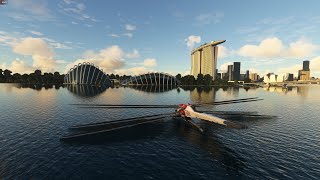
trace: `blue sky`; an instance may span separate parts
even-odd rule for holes
[[[302,68],[302,60],[311,60],[311,76],[320,77],[320,45],[319,28],[320,22],[319,1],[277,1],[273,0],[265,1],[243,0],[244,1],[218,0],[188,1],[182,0],[172,1],[157,1],[151,0],[129,1],[120,0],[116,1],[63,0],[59,1],[53,0],[8,0],[8,4],[0,6],[0,69],[8,68],[15,72],[31,72],[38,68],[44,71],[56,71],[65,72],[75,64],[85,61],[91,62],[104,69],[107,73],[136,74],[152,71],[159,71],[174,74],[180,73],[184,75],[190,71],[190,52],[192,48],[213,40],[227,40],[219,48],[218,69],[223,72],[232,61],[241,61],[241,72],[249,69],[262,75],[269,72],[274,72],[280,74],[288,72],[297,74],[297,70]]]

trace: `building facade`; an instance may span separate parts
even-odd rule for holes
[[[310,80],[310,71],[299,70],[298,73],[298,79],[303,81]]]
[[[234,80],[233,77],[234,77],[233,74],[233,65],[228,65],[228,72],[227,70],[228,77],[228,81],[233,81]]]
[[[305,81],[306,80],[310,80],[310,69],[309,67],[310,61],[306,61],[308,60],[304,61],[303,62],[303,66],[302,70],[299,70],[298,73],[298,79],[301,80]]]
[[[284,76],[284,81],[293,81],[294,79],[294,74],[288,73]]]
[[[204,75],[208,74],[213,77],[213,81],[214,79],[215,81],[217,72],[216,73],[217,63],[218,47],[217,45],[225,42],[225,40],[221,40],[223,41],[213,41],[209,43],[207,43],[191,51],[191,75],[193,75],[196,79],[199,73]]]
[[[236,81],[240,80],[241,79],[240,74],[240,62],[234,62],[233,65],[233,80]]]
[[[253,81],[257,81],[258,79],[258,74],[256,73],[250,73],[249,78],[250,79]]]
[[[306,60],[307,61],[303,61],[303,69],[301,70],[306,71],[310,71],[309,65],[310,63],[310,61]]]

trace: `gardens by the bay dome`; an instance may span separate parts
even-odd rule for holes
[[[176,77],[166,73],[157,72],[154,72],[150,73],[142,74],[138,76],[133,76],[121,82],[121,84],[126,85],[155,85],[176,86],[179,82],[176,78]]]
[[[65,75],[64,79],[64,83],[67,84],[77,84],[96,85],[111,85],[111,81],[108,76],[108,75],[103,72],[103,70],[91,63],[83,62],[85,63],[80,63],[69,70],[67,74]]]

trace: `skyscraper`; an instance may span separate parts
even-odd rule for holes
[[[249,73],[250,75],[249,70],[247,70],[246,73],[246,77],[245,78],[249,79]]]
[[[303,71],[310,71],[309,67],[310,61],[306,60],[307,61],[303,61]]]
[[[221,40],[223,41],[212,41],[194,49],[191,53],[191,66],[192,64],[191,71],[191,75],[193,75],[196,79],[199,73],[204,75],[208,74],[212,76],[214,81],[216,78],[217,56],[218,54],[218,47],[217,45],[225,42],[225,40]]]
[[[233,77],[234,79],[233,72],[233,65],[228,65],[228,73],[227,71],[228,77],[228,81],[233,81],[234,80]]]
[[[303,62],[303,69],[298,71],[298,79],[301,80],[310,80],[310,69],[309,67],[310,61],[306,61],[308,60],[304,61]]]
[[[233,65],[233,80],[236,81],[240,80],[240,62],[234,62]]]

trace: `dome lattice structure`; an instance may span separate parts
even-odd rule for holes
[[[96,85],[111,85],[111,81],[108,76],[108,75],[103,72],[103,70],[91,63],[83,62],[85,63],[80,63],[69,70],[67,74],[65,75],[64,79],[64,83],[67,84],[77,84]]]
[[[154,85],[175,86],[179,84],[179,81],[173,76],[167,73],[155,72],[151,72],[153,73],[148,73],[137,76],[133,76],[121,82],[122,85]]]

